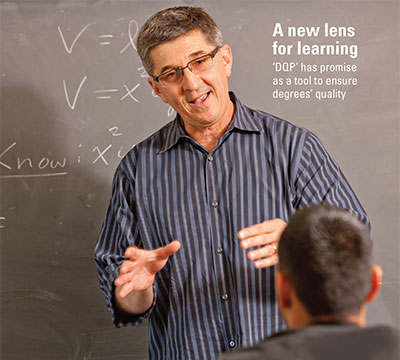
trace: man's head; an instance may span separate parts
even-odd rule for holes
[[[229,98],[228,83],[228,78],[231,74],[232,56],[230,47],[222,42],[222,35],[214,21],[202,8],[182,6],[163,10],[150,17],[140,30],[137,42],[138,52],[147,71],[151,76],[148,81],[155,93],[165,102],[171,105],[181,117],[189,134],[192,129],[199,130],[217,125],[222,127],[227,126],[233,115],[233,106]]]
[[[194,30],[201,30],[206,40],[215,47],[223,45],[222,35],[220,30],[212,18],[200,7],[181,6],[179,7],[174,7],[162,10],[151,16],[141,28],[137,41],[137,45],[138,53],[147,72],[152,75],[154,66],[150,53],[152,49],[159,45],[176,39]]]
[[[365,317],[364,306],[366,302],[372,301],[378,291],[381,273],[380,268],[371,264],[371,249],[372,245],[369,228],[358,220],[353,214],[346,210],[325,204],[319,204],[296,212],[291,218],[281,237],[278,250],[279,260],[279,269],[277,276],[279,303],[283,315],[289,327],[301,327],[313,322],[322,321],[352,321],[365,326]]]

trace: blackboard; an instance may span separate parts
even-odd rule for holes
[[[27,1],[2,1],[1,6],[1,129],[0,164],[1,199],[0,218],[1,253],[1,359],[145,359],[147,355],[147,324],[134,328],[114,329],[99,288],[93,257],[93,251],[109,198],[112,175],[121,157],[137,143],[174,118],[175,112],[152,93],[135,48],[138,29],[151,14],[163,8],[183,4],[204,6],[221,26],[225,42],[231,45],[234,61],[230,87],[246,105],[263,110],[310,129],[319,136],[340,165],[371,218],[374,237],[374,260],[383,266],[384,276],[381,295],[368,309],[368,322],[399,325],[399,53],[399,3],[392,1],[246,1],[225,0],[207,1],[150,1],[92,0],[72,1],[31,0]],[[357,85],[330,88],[346,89],[346,99],[292,98],[288,100],[274,97],[274,90],[286,87],[274,84],[274,80],[317,75],[299,70],[302,64],[356,64]],[[294,54],[290,56],[273,55],[273,40],[285,45],[301,41],[319,44],[338,41],[358,46],[358,57],[343,56]],[[344,28],[354,27],[355,35],[335,39],[271,36],[277,22],[284,28],[337,26]],[[311,87],[304,84],[290,89],[307,91]],[[297,68],[290,72],[289,65],[297,62]]]

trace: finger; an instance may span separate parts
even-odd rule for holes
[[[127,260],[123,262],[120,268],[120,274],[131,272],[137,265],[136,261],[131,260]]]
[[[129,282],[131,278],[131,273],[126,273],[124,274],[120,274],[114,281],[115,286],[117,286],[117,287]]]
[[[125,252],[125,256],[131,260],[136,260],[143,256],[147,256],[149,261],[153,261],[158,260],[169,257],[178,251],[180,247],[180,241],[174,240],[165,246],[154,250],[139,249],[139,248],[132,246],[127,248]]]
[[[244,249],[246,249],[257,246],[265,245],[269,243],[274,242],[277,240],[275,235],[274,237],[273,234],[259,234],[261,235],[254,236],[240,242],[240,246]]]
[[[268,245],[258,249],[248,252],[248,254],[247,255],[250,260],[256,260],[272,256],[276,254],[277,250],[276,244],[271,244],[273,245]]]
[[[239,239],[244,240],[250,237],[256,236],[263,233],[279,232],[281,233],[284,229],[286,226],[286,222],[278,218],[270,220],[267,220],[261,223],[250,226],[239,231],[238,234]]]
[[[270,233],[266,234],[260,234],[256,236],[251,237],[241,241],[240,246],[244,249],[248,249],[252,247],[270,244],[273,243],[278,243],[280,239],[282,232],[280,231]]]
[[[181,245],[179,241],[175,240],[174,240],[165,246],[157,249],[156,252],[156,256],[159,258],[167,258],[172,255],[176,253],[180,248]]]
[[[269,267],[275,265],[279,263],[279,259],[277,254],[274,255],[263,259],[258,260],[254,262],[254,267],[259,268],[264,268]]]
[[[140,249],[134,246],[129,246],[131,247],[128,247],[124,254],[125,256],[126,257],[132,260],[137,260],[141,255],[143,251],[147,251],[143,249]]]
[[[134,286],[133,285],[131,282],[126,282],[128,283],[123,284],[118,294],[118,295],[120,298],[124,298],[126,296],[134,290]]]

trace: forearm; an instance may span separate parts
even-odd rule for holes
[[[114,294],[114,300],[115,304],[118,308],[124,312],[131,314],[136,314],[134,315],[142,314],[148,310],[151,306],[153,302],[153,296],[154,298],[153,289],[152,285],[148,289],[139,291],[133,291],[124,297],[122,298],[119,296],[121,288],[121,286],[116,286]]]

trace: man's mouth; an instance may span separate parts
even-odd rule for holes
[[[210,93],[211,92],[208,92],[203,95],[189,102],[191,104],[197,105],[203,103],[208,97]]]

